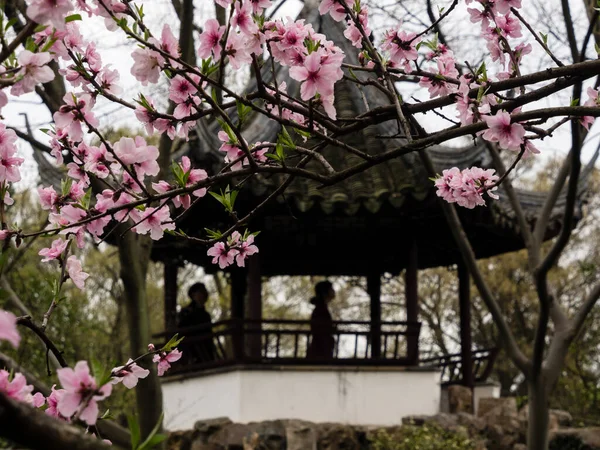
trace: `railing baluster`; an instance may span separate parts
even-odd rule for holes
[[[295,333],[297,334],[294,334],[294,354],[293,352],[294,358],[298,358],[298,348],[299,334]]]
[[[381,356],[383,359],[387,359],[387,347],[388,335],[386,332],[384,335],[383,333],[384,343],[384,347]]]
[[[269,335],[270,335],[269,330],[264,330],[264,337],[263,358],[268,358],[268,353]]]
[[[357,359],[358,343],[358,332],[355,332],[355,336],[354,353],[354,359]]]
[[[394,359],[397,359],[398,355],[399,341],[399,335],[397,332],[395,336],[394,354]]]
[[[278,330],[276,337],[276,358],[279,358],[280,342],[281,334],[281,330]]]

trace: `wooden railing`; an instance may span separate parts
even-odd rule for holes
[[[180,346],[185,356],[180,364],[173,365],[172,374],[200,370],[227,365],[249,363],[266,364],[331,365],[416,365],[418,361],[418,350],[417,346],[420,330],[420,323],[394,322],[382,322],[380,329],[373,330],[369,321],[342,321],[334,322],[334,346],[333,357],[316,359],[307,357],[308,348],[312,339],[309,321],[287,320],[224,320],[211,325],[177,329],[162,333],[156,337],[168,338],[175,333],[186,337]],[[372,342],[380,342],[379,352],[373,351]]]
[[[439,356],[420,360],[420,365],[425,366],[439,367],[441,370],[441,381],[443,385],[462,384],[463,380],[462,367],[462,362],[461,353],[444,356]],[[472,351],[473,379],[476,382],[482,382],[487,380],[491,373],[498,353],[498,348],[493,348],[489,349],[483,349]]]

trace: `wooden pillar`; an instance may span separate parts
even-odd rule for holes
[[[377,271],[368,275],[367,276],[367,291],[370,297],[370,329],[371,351],[371,358],[376,359],[381,357],[381,276]]]
[[[471,312],[470,291],[470,278],[468,270],[461,261],[458,265],[459,293],[460,334],[461,341],[462,379],[465,386],[472,388],[474,387],[473,365],[472,354]]]
[[[261,339],[262,301],[262,293],[261,274],[260,259],[258,254],[249,258],[246,263],[248,268],[247,277],[247,299],[245,311],[245,317],[253,322],[249,324],[247,328],[252,332],[246,336],[246,354],[252,358],[261,358]]]
[[[244,324],[243,322],[245,314],[244,307],[244,300],[247,286],[246,271],[240,268],[234,268],[231,273],[231,316],[233,329],[232,338],[234,358],[238,360],[244,359]]]
[[[176,328],[177,324],[177,283],[178,267],[177,263],[172,260],[167,260],[164,264],[164,310],[165,330],[172,330]]]
[[[416,240],[413,240],[409,248],[407,266],[405,272],[405,285],[406,307],[407,322],[415,323],[418,322],[419,309],[418,304],[418,250]],[[409,333],[414,330],[411,328],[407,337],[407,355],[411,363],[417,365],[419,358],[419,337],[418,333]]]

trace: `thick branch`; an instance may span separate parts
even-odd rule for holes
[[[86,433],[83,430],[49,416],[25,403],[12,400],[0,392],[0,435],[31,450],[63,450],[67,449],[90,450],[105,450],[111,448],[126,448],[108,445]]]

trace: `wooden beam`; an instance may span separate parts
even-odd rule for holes
[[[251,256],[247,261],[247,300],[245,308],[245,318],[258,321],[262,320],[262,291],[260,258],[259,255]],[[261,354],[261,323],[254,323],[248,325],[247,329],[252,331],[246,338],[246,347],[247,355],[252,358],[260,358]]]
[[[471,314],[470,289],[470,278],[468,270],[461,261],[458,265],[459,293],[460,334],[461,344],[462,376],[463,384],[468,387],[473,388],[474,384],[472,350]]]
[[[177,295],[178,291],[177,286],[178,266],[176,262],[168,259],[164,264],[164,310],[165,330],[172,330],[176,328],[177,324]]]
[[[407,265],[405,272],[405,285],[406,307],[407,322],[418,322],[419,311],[418,300],[418,250],[416,240],[413,239],[409,249]],[[415,365],[418,364],[419,356],[419,336],[409,334],[407,338],[407,356]]]
[[[378,271],[367,275],[367,291],[370,297],[370,322],[371,358],[376,359],[381,357],[381,276]]]

